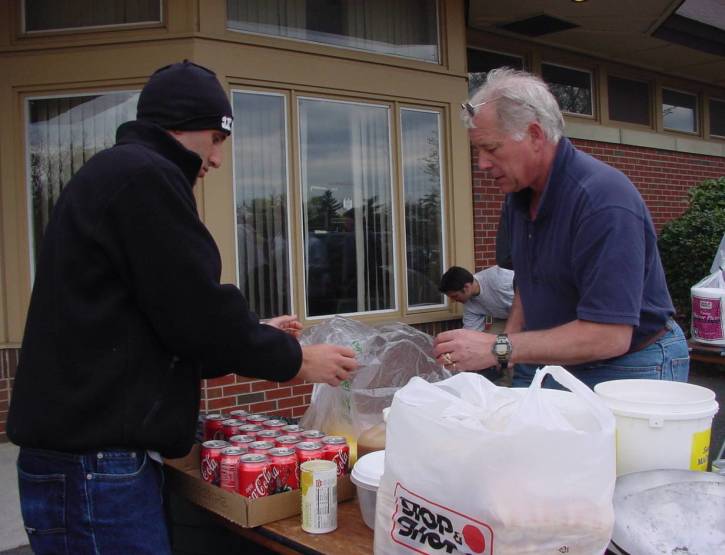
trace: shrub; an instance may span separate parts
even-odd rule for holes
[[[658,244],[670,293],[675,307],[677,320],[684,325],[682,329],[689,329],[691,313],[690,288],[709,274],[710,268],[725,230],[725,176],[716,179],[706,180],[689,191],[689,207],[680,217],[665,224],[660,235]]]

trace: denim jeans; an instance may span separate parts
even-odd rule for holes
[[[36,555],[55,554],[77,555],[142,554],[165,555],[171,553],[162,500],[162,467],[143,451],[105,450],[79,454],[21,448],[17,462],[21,511],[31,547]]]
[[[673,320],[667,323],[670,329],[656,341],[642,350],[604,361],[587,364],[578,365],[570,370],[578,379],[592,388],[600,382],[621,379],[648,379],[687,382],[689,374],[689,353],[686,339],[682,330]],[[516,364],[514,374],[513,387],[529,387],[538,366],[530,364]],[[544,380],[543,387],[557,389],[562,387],[548,375]]]

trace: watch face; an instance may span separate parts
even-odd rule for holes
[[[496,343],[494,347],[494,350],[495,354],[500,356],[503,355],[507,354],[508,350],[508,345],[505,343]]]

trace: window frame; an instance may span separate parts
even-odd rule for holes
[[[88,96],[99,96],[108,94],[135,93],[140,93],[141,89],[114,89],[104,90],[87,90],[64,93],[28,94],[23,95],[22,101],[23,107],[24,160],[24,169],[25,173],[24,186],[26,198],[27,237],[28,241],[28,265],[31,287],[34,282],[36,266],[35,262],[36,254],[34,246],[35,242],[33,211],[33,195],[31,181],[32,172],[31,165],[31,149],[29,127],[30,101],[57,99],[74,98]]]
[[[590,100],[592,113],[590,114],[571,112],[561,109],[562,115],[596,121],[598,118],[598,112],[596,102],[597,99],[596,90],[595,70],[558,63],[543,60],[539,63],[538,74],[544,82],[546,82],[543,76],[543,67],[544,65],[585,73],[589,75],[590,87]]]
[[[27,30],[26,13],[26,0],[21,0],[19,17],[20,19],[20,36],[29,37],[43,36],[57,34],[79,33],[92,32],[102,32],[112,30],[130,30],[142,28],[148,28],[161,27],[165,24],[166,16],[166,12],[165,5],[168,0],[157,0],[159,4],[159,19],[155,20],[129,23],[68,27],[60,27],[51,29],[31,30]]]
[[[680,89],[662,84],[660,87],[658,118],[662,131],[666,133],[677,133],[693,137],[703,137],[703,132],[702,115],[703,111],[700,105],[700,100],[701,94],[684,89]],[[694,116],[695,130],[689,131],[666,127],[664,121],[664,94],[665,90],[691,96],[695,98],[695,112]]]

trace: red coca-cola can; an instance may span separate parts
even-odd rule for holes
[[[250,435],[256,437],[258,432],[262,431],[263,428],[259,425],[250,423],[239,426],[239,434]]]
[[[263,421],[261,425],[266,429],[273,430],[280,430],[287,425],[286,421],[279,419],[270,419]]]
[[[301,426],[293,424],[285,426],[281,428],[281,432],[285,435],[290,435],[299,436],[306,430]]]
[[[269,495],[271,478],[269,470],[269,458],[263,454],[249,453],[241,456],[239,460],[238,479],[239,494],[252,499]]]
[[[225,490],[233,492],[238,492],[238,469],[240,457],[247,452],[246,447],[237,447],[231,446],[222,449],[220,463],[220,487]]]
[[[228,441],[229,438],[240,433],[239,427],[245,424],[237,419],[227,419],[222,422],[224,437],[224,439]]]
[[[350,451],[345,437],[341,436],[327,436],[322,441],[324,452],[324,458],[335,462],[337,466],[337,475],[342,476],[349,473],[349,467]]]
[[[261,426],[263,422],[270,419],[269,415],[259,414],[247,414],[246,421],[251,424],[256,424]]]
[[[218,486],[220,482],[220,470],[221,454],[223,449],[230,446],[228,442],[221,440],[210,440],[202,443],[200,454],[200,471],[202,479],[207,482]]]
[[[220,413],[206,415],[204,422],[204,441],[215,440],[224,440],[223,423],[227,418],[226,416]]]
[[[267,454],[269,450],[275,447],[274,441],[256,441],[248,444],[249,453]]]
[[[312,430],[306,430],[301,432],[300,436],[303,441],[319,441],[323,439],[326,435],[322,432],[318,430],[310,429]]]
[[[257,441],[256,436],[250,435],[235,435],[230,437],[228,441],[232,446],[248,448],[248,444]]]
[[[276,438],[275,439],[276,446],[281,447],[290,447],[294,448],[296,444],[301,442],[301,438],[297,436],[293,435],[283,435]]]
[[[229,412],[230,416],[230,417],[239,420],[243,422],[246,422],[247,416],[249,415],[248,411],[246,411],[241,409],[237,409]]]
[[[312,460],[324,459],[324,450],[323,445],[319,442],[305,441],[296,444],[295,447],[299,465],[301,465],[305,462]]]
[[[277,438],[283,434],[278,430],[267,429],[263,429],[255,435],[261,441],[270,441],[274,442]]]
[[[271,474],[275,493],[299,489],[299,464],[296,454],[295,449],[286,447],[278,447],[270,450],[268,456],[270,460]]]

